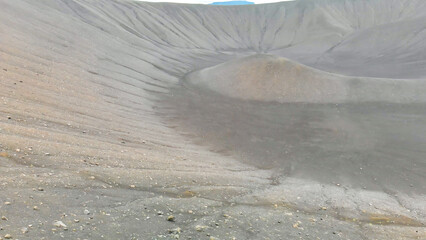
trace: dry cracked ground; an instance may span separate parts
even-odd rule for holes
[[[0,0],[0,239],[426,239],[426,0],[308,0],[249,6],[216,6],[151,3],[121,0]]]

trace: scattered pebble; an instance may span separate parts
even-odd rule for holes
[[[4,216],[2,216],[1,219],[5,221],[9,220]]]
[[[89,215],[90,213],[90,211],[86,209],[85,208],[84,213],[85,215]]]
[[[297,222],[293,224],[293,228],[299,228],[301,223],[302,222],[298,221]]]
[[[59,228],[64,228],[64,229],[68,227],[61,221],[56,221],[52,224],[56,227]]]
[[[167,221],[174,222],[175,221],[175,217],[172,215],[171,215],[167,217]]]
[[[21,232],[24,234],[29,232],[27,231],[29,231],[27,227],[23,227],[22,229],[21,227]]]
[[[33,209],[34,210],[39,210],[38,206],[34,206]]]
[[[180,229],[182,228],[176,227],[178,228],[170,229],[168,232],[171,234],[180,234],[182,230]]]
[[[7,234],[3,237],[6,239],[12,239],[12,235],[8,234]]]
[[[195,227],[196,231],[201,232],[205,230],[205,229],[209,227],[202,225],[196,225]]]
[[[11,205],[11,202],[4,202],[5,205]]]

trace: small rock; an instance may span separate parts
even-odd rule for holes
[[[163,212],[162,211],[158,211],[157,214],[159,215],[163,215]]]
[[[88,177],[92,180],[94,180],[96,178],[93,176]]]
[[[85,215],[89,215],[90,213],[90,211],[86,209],[85,208],[84,213]]]
[[[34,206],[33,209],[34,210],[39,210],[38,206]]]
[[[134,185],[130,185],[130,188],[136,188],[136,186]]]
[[[36,190],[40,191],[44,191],[44,189],[40,187]]]
[[[11,202],[4,202],[5,205],[11,205]]]
[[[28,228],[27,227],[23,227],[22,229],[21,227],[21,231],[23,234],[28,233]]]
[[[171,215],[167,217],[167,221],[174,222],[175,221],[175,217],[172,215]]]
[[[1,219],[5,221],[9,220],[4,216],[2,216]]]
[[[9,119],[13,118],[11,116],[7,116],[7,119],[11,120]]]
[[[56,227],[58,228],[62,228],[61,227],[65,229],[66,228],[68,227],[61,221],[56,221],[52,224]]]
[[[177,227],[179,228],[176,228],[168,230],[170,234],[180,234],[181,232],[181,228]]]
[[[12,239],[12,235],[8,234],[7,234],[3,237],[6,239]]]
[[[79,223],[81,221],[77,219],[74,219],[75,224],[76,223]]]
[[[195,227],[196,231],[200,232],[204,231],[207,227],[208,226],[200,225],[196,225]]]
[[[298,221],[297,222],[293,224],[293,228],[299,228],[301,223],[302,222]]]

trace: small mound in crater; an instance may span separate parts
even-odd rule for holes
[[[426,101],[425,96],[419,92],[419,89],[426,90],[426,84],[419,80],[406,80],[350,77],[324,72],[292,61],[285,58],[271,55],[258,54],[223,63],[188,74],[185,80],[192,84],[204,88],[209,89],[226,96],[247,100],[286,102],[331,103],[375,101],[396,102],[409,102]]]

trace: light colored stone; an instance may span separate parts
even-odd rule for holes
[[[59,228],[67,228],[67,226],[61,221],[56,221],[52,224],[56,227]]]
[[[172,215],[171,215],[167,217],[167,221],[175,222],[173,221],[175,221],[175,217]]]
[[[208,229],[208,226],[202,225],[196,225],[195,227],[196,231],[201,232],[203,232],[207,227]]]

